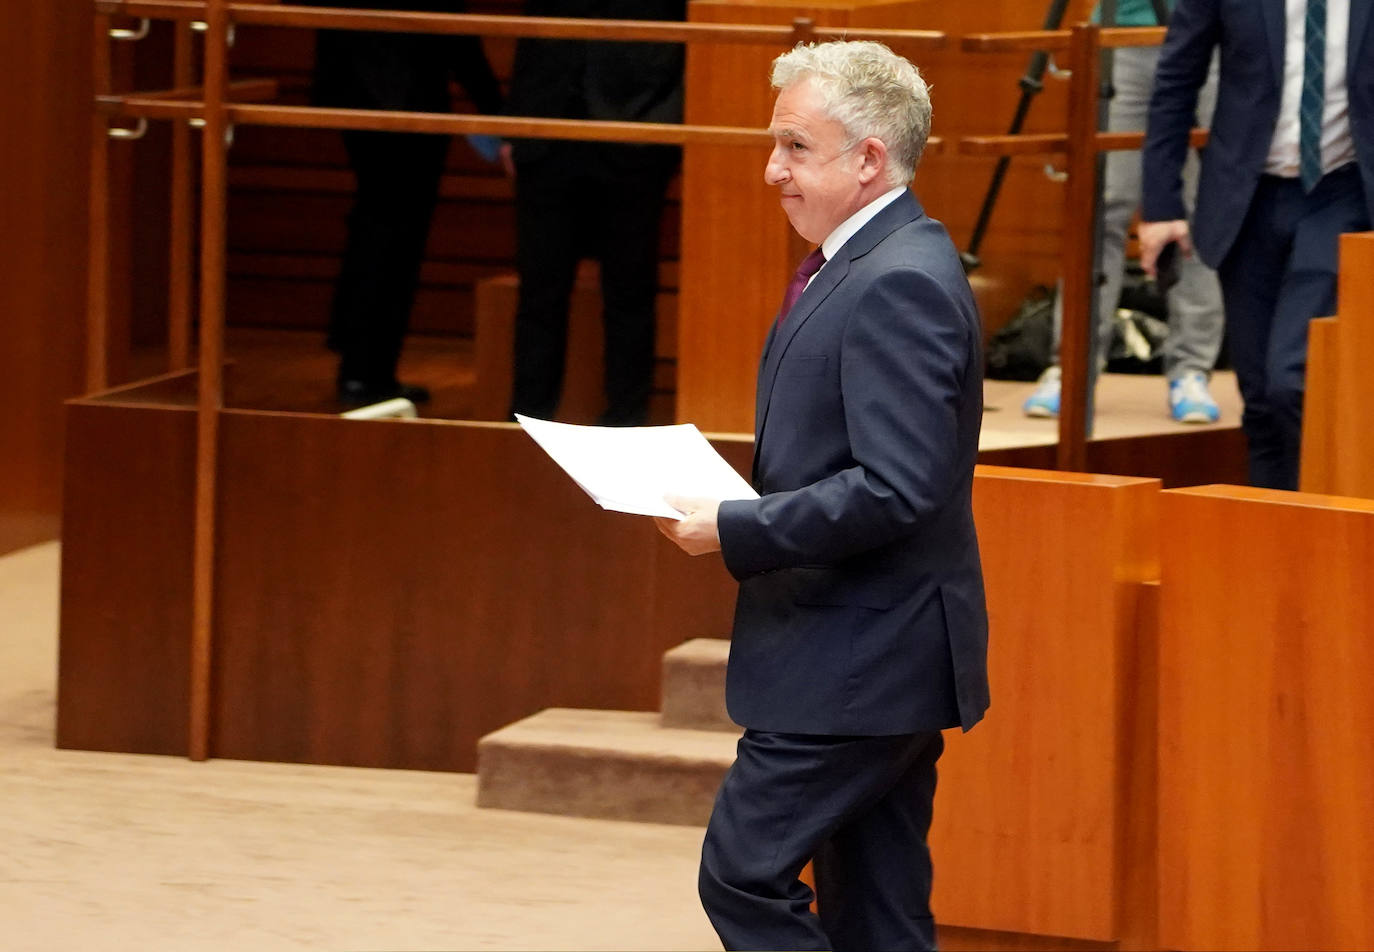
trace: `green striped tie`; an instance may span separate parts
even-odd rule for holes
[[[1322,176],[1321,136],[1323,120],[1325,79],[1324,74],[1326,39],[1326,0],[1308,0],[1305,22],[1305,49],[1303,79],[1300,103],[1299,176],[1305,191],[1310,192]]]

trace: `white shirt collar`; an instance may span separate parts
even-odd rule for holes
[[[827,261],[833,258],[845,243],[884,208],[893,202],[909,189],[905,184],[890,190],[864,206],[839,225],[822,242],[821,247]]]

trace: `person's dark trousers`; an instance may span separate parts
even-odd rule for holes
[[[582,163],[564,163],[552,156],[518,165],[515,185],[519,290],[516,320],[512,411],[540,418],[552,418],[557,411],[563,382],[570,297],[580,259],[590,257],[600,261],[604,336],[606,408],[599,422],[613,426],[645,423],[653,381],[660,226],[665,195],[672,171],[656,169],[610,177]]]
[[[447,136],[367,131],[344,131],[343,138],[357,188],[348,220],[346,244],[332,304],[329,345],[340,354],[339,381],[357,381],[380,388],[395,383],[397,367],[415,296],[449,142]]]
[[[782,734],[746,730],[738,745],[737,759],[722,783],[705,836],[699,879],[701,902],[726,949],[836,950],[843,952],[935,949],[935,928],[929,905],[933,869],[927,845],[942,737],[938,732],[870,737]],[[806,863],[814,858],[818,916],[809,910],[813,893],[798,877]]]
[[[1247,438],[1250,483],[1260,487],[1293,490],[1298,488],[1301,432],[1309,320],[1336,313],[1339,234],[1370,229],[1370,223],[1358,169],[1353,163],[1326,175],[1310,193],[1304,193],[1298,180],[1263,175],[1235,243],[1218,270],[1224,297],[1229,352],[1243,400],[1242,426]]]

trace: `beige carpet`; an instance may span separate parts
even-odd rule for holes
[[[587,950],[719,949],[719,943],[696,902],[695,875],[701,832],[693,828],[567,818],[475,809],[475,777],[463,775],[220,761],[198,764],[174,758],[54,750],[58,546],[50,543],[0,558],[0,946],[7,950],[331,950],[470,949]]]

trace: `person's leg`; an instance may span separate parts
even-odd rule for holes
[[[1268,372],[1271,329],[1283,276],[1286,272],[1302,196],[1300,186],[1295,181],[1263,176],[1235,242],[1218,269],[1224,301],[1229,352],[1243,400],[1242,426],[1247,438],[1250,484],[1268,488],[1290,488],[1285,436],[1270,402]]]
[[[1179,280],[1168,294],[1169,330],[1164,349],[1165,376],[1173,382],[1192,372],[1209,376],[1217,360],[1223,338],[1225,317],[1220,284],[1216,274],[1196,254],[1180,258]],[[1195,201],[1200,164],[1196,152],[1190,152],[1183,171],[1184,200],[1191,216]],[[1216,94],[1216,63],[1199,95],[1198,121],[1201,126],[1209,125]]]
[[[603,313],[606,407],[600,422],[610,425],[637,425],[646,423],[654,370],[661,214],[670,177],[656,169],[601,185],[604,197],[600,211],[598,235]]]
[[[1339,235],[1371,228],[1359,175],[1354,164],[1344,170],[1326,176],[1304,200],[1304,209],[1295,231],[1289,265],[1278,295],[1266,358],[1267,404],[1272,408],[1282,443],[1280,488],[1298,488],[1300,448],[1309,320],[1336,313]]]
[[[814,862],[821,922],[835,950],[936,949],[935,921],[929,906],[933,872],[927,841],[936,786],[936,763],[944,747],[942,735],[933,732],[898,783],[882,798],[834,833],[818,852]]]
[[[783,734],[746,730],[739,743],[737,758],[721,785],[704,839],[698,889],[705,910],[726,949],[839,949],[810,908],[813,893],[798,878],[803,867],[832,835],[904,782],[916,760],[931,747],[930,734],[883,737],[849,737]],[[924,843],[906,843],[896,867],[873,875],[912,877],[911,859]],[[874,856],[874,862],[885,862],[888,854]],[[828,900],[823,892],[818,901],[823,907]],[[895,948],[918,948],[904,942]]]
[[[350,217],[347,242],[336,292],[330,336],[340,353],[339,379],[382,389],[396,384],[396,369],[415,297],[449,140],[442,136],[345,131],[345,142],[358,184]]]
[[[1104,164],[1100,272],[1096,304],[1097,320],[1089,363],[1089,375],[1093,385],[1106,363],[1113,334],[1116,308],[1121,295],[1126,237],[1141,196],[1141,171],[1138,151],[1114,151],[1107,154]],[[1144,128],[1153,73],[1152,59],[1158,52],[1152,49],[1122,48],[1113,52],[1113,96],[1109,109],[1107,126],[1110,131],[1138,131]],[[1054,363],[1042,376],[1036,389],[1023,405],[1023,412],[1031,416],[1056,416],[1059,408],[1060,346],[1062,315],[1062,282],[1055,295],[1053,314],[1053,343]]]
[[[519,284],[514,342],[512,412],[550,420],[556,412],[561,394],[565,359],[569,303],[581,250],[578,230],[588,224],[579,219],[578,185],[562,175],[559,169],[523,165],[517,168],[515,194],[517,239],[516,262]],[[556,157],[540,163],[556,163]]]

